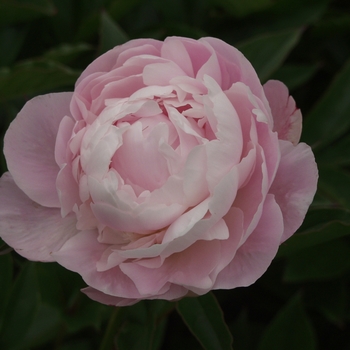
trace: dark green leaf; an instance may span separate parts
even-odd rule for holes
[[[58,265],[54,263],[50,264],[37,264],[37,271],[38,285],[40,289],[40,298],[43,303],[47,304],[56,308],[62,308],[64,305],[64,301],[62,284],[58,277],[57,270]]]
[[[288,282],[292,282],[325,280],[340,277],[345,273],[350,271],[350,247],[347,241],[343,239],[339,239],[333,241],[314,246],[303,250],[296,254],[288,258],[286,268],[284,274],[284,280]]]
[[[96,347],[95,349],[94,344],[92,344],[90,339],[80,338],[76,339],[71,339],[65,342],[64,343],[62,346],[60,346],[59,350],[96,350]]]
[[[320,176],[318,185],[320,190],[328,196],[332,200],[338,205],[342,206],[345,208],[350,209],[350,173],[340,168],[328,166],[319,166],[319,172]]]
[[[316,345],[314,333],[312,326],[305,313],[300,296],[296,294],[288,303],[274,318],[264,333],[258,348],[258,350],[299,350],[303,349],[312,350],[316,349]]]
[[[316,153],[316,160],[318,164],[337,165],[346,165],[350,164],[350,134],[345,134],[344,137],[337,140],[329,147],[323,148],[321,151]]]
[[[102,322],[105,321],[105,316],[109,314],[113,310],[105,305],[97,303],[89,299],[78,290],[78,298],[72,308],[65,313],[63,317],[69,333],[74,333],[88,327],[96,329],[100,328]]]
[[[1,270],[0,277],[0,286],[1,284],[0,291],[0,330],[4,320],[3,316],[8,298],[10,294],[12,282],[13,274],[13,267],[12,258],[11,254],[7,253],[8,254],[2,254],[3,249],[7,249],[3,247],[0,251],[0,272]]]
[[[338,222],[344,225],[350,225],[350,211],[339,208],[329,207],[323,207],[319,208],[313,208],[309,210],[302,225],[299,230],[301,236],[312,231],[319,231],[328,225],[334,222]],[[323,241],[319,241],[318,243],[325,242]]]
[[[155,8],[159,11],[160,15],[165,22],[171,22],[180,24],[186,22],[188,14],[188,2],[181,0],[167,0],[166,2],[161,0],[154,0]]]
[[[235,16],[241,17],[242,16],[246,16],[257,11],[264,9],[272,5],[275,2],[272,0],[247,0],[243,1],[239,0],[218,0],[217,2],[221,4],[228,12]]]
[[[75,61],[81,55],[87,52],[92,50],[92,46],[82,43],[78,44],[73,44],[75,45],[65,44],[61,46],[57,47],[56,47],[44,54],[44,58],[45,60],[58,62],[64,64],[69,64]]]
[[[320,149],[324,147],[346,132],[350,127],[350,101],[349,97],[350,93],[350,61],[348,61],[344,68],[340,71],[328,90],[306,118],[303,130],[303,139],[314,148]]]
[[[270,9],[270,11],[266,11],[265,16],[269,16],[268,19],[273,22],[272,25],[279,26],[282,28],[291,28],[312,23],[318,20],[322,15],[325,11],[330,0],[280,0],[275,2],[275,6]]]
[[[11,69],[4,69],[0,70],[0,100],[8,99],[17,97],[45,92],[48,90],[56,89],[73,85],[80,74],[65,66],[52,61],[30,61],[17,65]]]
[[[288,30],[294,30],[297,28],[305,28],[312,23],[313,25],[320,18],[327,8],[327,5],[330,0],[280,0],[273,1],[273,5],[259,11],[248,16],[235,19],[231,17],[223,16],[227,21],[218,26],[224,28],[225,38],[228,42],[235,42],[249,39],[259,35],[284,32]],[[308,52],[302,52],[302,56],[306,57]],[[240,2],[244,4],[245,0]],[[211,19],[210,16],[207,21]],[[297,62],[299,63],[304,61]]]
[[[108,11],[111,15],[111,16],[117,20],[119,20],[123,19],[125,15],[131,11],[131,10],[144,1],[145,0],[120,0],[118,1],[112,1],[109,7],[109,11]]]
[[[305,289],[305,303],[324,315],[329,321],[338,326],[340,326],[344,323],[346,315],[346,311],[349,300],[349,298],[345,280],[337,280],[308,284]]]
[[[250,350],[256,348],[256,341],[257,337],[254,333],[254,327],[250,321],[249,322],[248,314],[247,310],[243,310],[239,315],[235,321],[230,327],[233,336],[234,342],[234,349],[245,350]]]
[[[28,21],[42,16],[55,15],[55,8],[51,0],[0,0],[0,23],[4,25],[6,24],[19,22],[24,21]]]
[[[121,318],[123,322],[117,337],[117,341],[118,349],[123,350],[139,350],[137,349],[154,350],[159,349],[163,340],[166,323],[166,316],[169,311],[173,309],[173,304],[160,300],[156,300],[152,301],[143,301],[126,309],[124,307],[121,311]],[[135,339],[134,334],[139,334]]]
[[[294,89],[298,87],[306,82],[314,75],[318,68],[318,65],[314,64],[315,65],[298,65],[286,64],[281,67],[273,74],[272,73],[271,79],[279,80],[286,84],[289,89],[290,90]]]
[[[36,267],[35,263],[28,262],[23,268],[14,285],[4,315],[6,321],[3,325],[0,336],[0,348],[9,350],[22,348],[24,336],[30,328],[39,306],[40,296],[38,287]]]
[[[263,35],[258,37],[255,37],[245,42],[238,44],[237,47],[247,58],[250,61],[257,72],[259,77],[264,83],[270,76],[283,62],[289,53],[298,42],[301,34],[301,30],[292,30]]]
[[[203,296],[195,298],[184,298],[177,303],[177,310],[190,330],[206,350],[227,350],[232,349],[232,337],[224,320],[222,311],[216,299],[212,293],[209,293]]]
[[[61,323],[61,313],[59,309],[53,307],[43,303],[40,303],[28,331],[25,335],[22,335],[23,343],[23,349],[32,348],[39,346],[50,340],[54,340],[57,336],[58,331]]]
[[[25,28],[5,27],[7,28],[2,29],[0,33],[0,52],[5,53],[0,55],[0,66],[5,66],[11,64],[16,58],[20,50],[24,40],[27,33],[27,29]]]
[[[323,243],[329,242],[338,238],[350,235],[350,212],[342,209],[315,209],[309,211],[303,224],[299,232],[295,234],[279,247],[278,257],[290,256],[306,248],[314,246]]]
[[[101,54],[116,46],[124,43],[129,40],[128,36],[126,34],[123,30],[106,12],[102,12],[101,17],[101,31],[100,50],[100,54]]]

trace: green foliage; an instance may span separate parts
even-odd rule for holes
[[[295,30],[291,30],[286,32],[279,32],[255,37],[244,43],[237,45],[237,47],[250,61],[257,72],[262,82],[265,82],[271,75],[282,63],[299,40],[301,33],[299,29]]]
[[[350,112],[350,101],[348,97],[350,92],[350,61],[345,64],[343,69],[338,73],[336,79],[334,80],[325,94],[311,112],[305,122],[304,129],[304,137],[305,141],[312,145],[315,149],[319,149],[328,145],[335,140],[346,133],[350,127],[350,120],[349,116]]]
[[[116,22],[114,22],[112,18],[107,13],[103,12],[101,15],[101,33],[100,52],[101,54],[116,46],[124,43],[129,40],[126,34]]]
[[[13,98],[17,98],[24,95],[31,95],[36,94],[66,86],[71,86],[79,76],[78,72],[53,61],[43,60],[41,61],[29,61],[16,65],[12,69],[6,68],[2,68],[0,71],[0,101],[3,100]]]
[[[232,337],[225,323],[221,309],[213,294],[209,293],[206,295],[195,298],[187,298],[180,300],[177,304],[177,310],[191,331],[206,350],[228,350],[232,349]]]
[[[302,301],[299,295],[297,295],[291,299],[286,306],[282,308],[268,326],[264,333],[257,350],[278,350],[282,349],[287,350],[294,350],[305,349],[312,350],[316,349],[316,345],[314,333],[312,326],[304,310]]]
[[[116,340],[117,348],[121,350],[138,350],[136,349],[154,350],[158,349],[162,343],[167,322],[167,314],[175,307],[172,303],[160,300],[155,301],[143,301],[126,309],[126,307],[119,311],[121,322],[119,330],[117,333]],[[135,333],[138,336],[135,338]]]
[[[271,6],[274,2],[271,0],[248,0],[243,2],[238,0],[220,0],[219,3],[221,3],[224,8],[230,13],[235,16],[242,17],[266,8],[267,7]]]
[[[14,1],[10,0],[0,0],[0,23],[3,25],[11,24],[26,21],[30,21],[43,16],[51,16],[55,14],[55,6],[51,0],[18,0]]]
[[[253,286],[227,291],[217,291],[198,298],[189,298],[173,303],[157,300],[145,301],[119,309],[95,303],[79,291],[86,286],[79,276],[53,264],[26,262],[14,252],[9,252],[4,244],[0,244],[0,348],[8,350],[79,350],[136,349],[157,350],[232,349],[232,342],[234,350],[297,349],[350,349],[350,72],[350,3],[345,0],[169,0],[0,0],[0,135],[2,140],[8,126],[26,101],[34,95],[58,91],[71,91],[81,71],[100,54],[130,39],[145,37],[162,39],[173,34],[192,37],[211,36],[218,37],[239,48],[251,61],[263,83],[269,79],[280,79],[289,87],[304,116],[303,140],[313,146],[320,173],[318,190],[313,205],[299,231],[281,246],[277,256],[265,275]],[[2,154],[0,160],[1,173],[7,170]]]

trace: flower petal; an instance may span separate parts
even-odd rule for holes
[[[275,179],[271,187],[269,192],[275,195],[276,200],[282,211],[285,226],[282,241],[288,239],[300,226],[313,199],[317,188],[318,172],[314,156],[310,147],[303,143],[293,146],[290,142],[284,141],[280,141],[281,155],[282,155],[279,167],[277,171]]]
[[[280,81],[270,80],[264,84],[264,91],[269,103],[274,121],[274,131],[277,131],[279,139],[291,141],[295,145],[299,142],[302,128],[302,116],[300,110],[296,106],[294,99],[289,94],[288,88]]]
[[[10,126],[5,136],[4,145],[4,152],[6,157],[8,168],[19,188],[33,200],[41,205],[49,207],[59,207],[60,205],[58,196],[55,184],[58,173],[60,169],[55,160],[55,144],[60,122],[66,116],[70,116],[69,105],[73,93],[57,93],[39,96],[27,102]]]
[[[17,251],[21,255],[31,260],[42,261],[54,261],[51,255],[55,251],[59,250],[64,243],[77,232],[75,227],[76,221],[74,214],[63,219],[60,214],[60,210],[55,208],[47,208],[39,205],[27,197],[17,186],[9,173],[5,173],[0,180],[0,195],[1,199],[0,206],[0,235],[3,240]]]
[[[235,256],[231,262],[218,276],[215,285],[215,289],[230,289],[244,286],[248,286],[255,282],[266,270],[275,256],[277,252],[283,230],[283,219],[281,211],[273,196],[269,194],[265,200],[261,217],[257,226],[250,236],[238,250]]]

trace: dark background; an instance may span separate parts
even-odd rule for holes
[[[192,37],[215,36],[240,49],[252,63],[263,83],[270,78],[281,79],[289,88],[304,116],[304,128],[302,139],[313,147],[320,170],[319,188],[313,204],[302,227],[289,241],[282,245],[276,258],[265,275],[254,286],[227,291],[216,291],[198,299],[186,299],[179,303],[156,301],[141,302],[131,307],[116,309],[93,302],[79,291],[85,285],[80,277],[53,263],[48,264],[28,262],[0,242],[0,348],[6,350],[94,350],[119,349],[123,350],[230,349],[228,330],[233,336],[234,350],[346,350],[350,349],[350,125],[350,2],[346,0],[114,0],[0,0],[0,127],[1,141],[9,124],[27,100],[36,95],[54,91],[71,91],[80,72],[96,57],[109,49],[130,39],[144,37],[162,39],[171,35]],[[6,171],[5,158],[0,156],[0,173]]]

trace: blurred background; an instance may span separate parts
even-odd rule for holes
[[[233,349],[238,350],[330,350],[350,350],[350,84],[350,1],[344,0],[81,0],[0,0],[0,142],[8,126],[27,100],[36,95],[56,91],[72,91],[81,71],[95,58],[109,49],[130,39],[144,37],[160,39],[173,35],[197,38],[208,36],[218,37],[241,50],[252,63],[263,83],[269,79],[279,79],[288,86],[304,116],[303,140],[313,147],[320,170],[319,188],[313,204],[302,227],[290,240],[281,246],[278,255],[264,276],[253,286],[227,291],[217,291],[187,304],[148,300],[120,310],[93,302],[79,291],[85,285],[79,276],[53,264],[27,262],[0,241],[0,348],[6,350],[104,350],[113,348],[122,350],[229,349],[225,342],[212,343],[204,341],[197,332],[191,333],[185,309],[192,315],[198,315],[199,328],[208,334],[218,325],[213,338],[227,339],[229,330],[233,337]],[[6,172],[6,161],[0,154],[0,173]],[[222,309],[221,315],[213,294]]]

